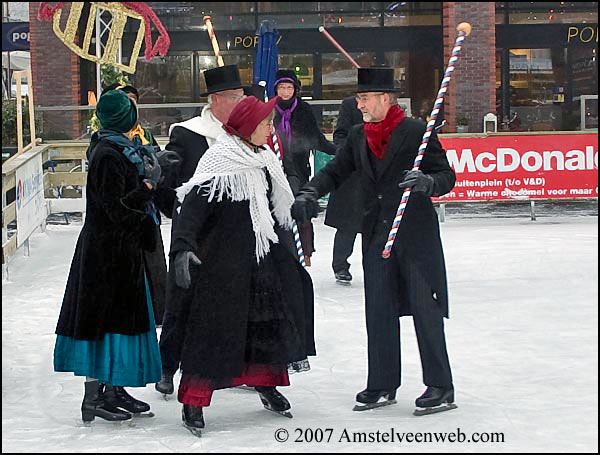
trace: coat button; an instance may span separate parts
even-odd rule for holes
[[[383,224],[388,224],[388,220],[386,219],[384,219],[383,222]]]
[[[380,201],[383,197],[380,193],[377,197]]]

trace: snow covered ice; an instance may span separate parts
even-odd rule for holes
[[[291,387],[280,388],[292,404],[293,419],[287,419],[264,410],[256,392],[237,389],[217,391],[205,413],[207,425],[200,440],[181,426],[181,405],[174,396],[165,402],[150,384],[144,389],[128,389],[134,396],[151,404],[156,418],[137,420],[134,426],[96,420],[89,429],[82,426],[80,408],[84,388],[82,377],[52,371],[54,332],[73,253],[81,224],[49,225],[46,233],[37,232],[31,239],[31,255],[25,258],[20,250],[9,264],[9,280],[2,283],[2,452],[234,452],[238,451],[351,452],[445,451],[460,452],[503,451],[598,452],[598,217],[594,216],[566,216],[560,213],[531,222],[527,217],[448,217],[442,228],[450,295],[450,319],[446,321],[446,335],[456,391],[457,410],[423,417],[413,417],[414,401],[424,390],[412,318],[402,318],[403,385],[398,391],[396,405],[359,413],[352,411],[355,395],[366,385],[366,337],[359,235],[351,261],[354,280],[351,287],[336,285],[330,265],[334,230],[322,224],[322,217],[316,221],[316,251],[310,271],[314,281],[317,357],[311,359],[312,372],[291,376]],[[428,433],[463,432],[468,439],[475,433],[503,436],[503,442],[400,442],[349,442],[355,433],[391,432],[401,433]],[[306,442],[311,432],[304,432],[304,442],[297,442],[299,430],[324,430],[322,442]],[[168,249],[170,224],[162,226],[165,245]],[[287,442],[276,442],[285,432],[289,434]]]

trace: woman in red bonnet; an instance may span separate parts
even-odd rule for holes
[[[189,298],[179,302],[177,321],[184,334],[181,362],[182,376],[177,397],[183,404],[183,424],[197,436],[204,427],[203,408],[209,406],[214,390],[244,385],[255,388],[265,408],[290,417],[290,404],[275,387],[289,385],[288,369],[296,371],[309,368],[307,356],[315,355],[313,317],[313,289],[310,277],[294,256],[293,242],[289,242],[292,224],[291,209],[294,197],[277,156],[266,145],[273,128],[273,110],[277,97],[266,103],[249,96],[238,104],[223,127],[224,132],[202,157],[192,178],[176,190],[181,203],[172,234],[170,253],[173,259],[175,282],[180,287],[190,289]]]

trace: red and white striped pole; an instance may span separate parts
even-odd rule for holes
[[[444,101],[444,97],[447,91],[450,80],[460,53],[462,44],[465,39],[470,33],[472,28],[469,23],[463,22],[457,26],[458,35],[450,58],[435,102],[420,146],[419,147],[417,156],[414,161],[412,170],[418,170],[422,160],[431,135],[439,113]],[[382,257],[386,259],[390,257],[399,226],[404,214],[405,209],[411,192],[411,188],[406,188],[404,192],[386,244],[382,253]]]

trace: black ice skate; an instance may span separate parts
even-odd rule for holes
[[[189,430],[192,434],[198,437],[202,435],[201,431],[205,426],[203,415],[203,408],[198,406],[188,405],[184,404],[182,410],[182,416],[183,426]]]
[[[414,412],[414,416],[421,416],[456,409],[457,407],[454,403],[454,390],[453,386],[445,387],[434,387],[428,386],[425,392],[418,398],[417,398],[415,403],[417,408]]]
[[[360,404],[354,405],[353,411],[363,411],[385,406],[391,405],[396,403],[395,397],[396,395],[396,390],[372,390],[366,389],[356,395],[356,401]]]
[[[259,394],[260,399],[266,409],[289,418],[293,417],[289,410],[291,406],[287,399],[274,387],[266,387],[258,386],[254,388]]]
[[[352,276],[348,270],[341,270],[343,271],[336,272],[335,275],[336,282],[341,285],[345,285],[346,286],[351,285],[352,277]]]
[[[150,412],[150,405],[142,401],[136,399],[127,393],[123,386],[114,386],[106,384],[102,394],[106,403],[114,407],[122,409],[130,413],[135,417],[154,417],[154,413]]]
[[[163,371],[159,382],[155,384],[155,389],[162,394],[164,399],[168,401],[168,395],[174,394],[173,378],[174,374],[166,371]]]
[[[85,425],[90,425],[96,416],[108,421],[123,421],[130,420],[133,416],[128,412],[124,411],[108,404],[104,399],[99,390],[99,381],[85,381],[85,393],[81,408],[82,415],[82,419]]]

